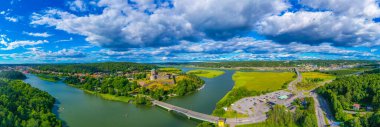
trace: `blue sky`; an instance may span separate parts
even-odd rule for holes
[[[380,60],[380,10],[379,3],[375,0],[352,0],[348,3],[344,0],[326,0],[322,1],[308,0],[242,0],[238,2],[234,0],[100,0],[62,0],[58,1],[46,0],[1,0],[0,5],[0,64],[7,63],[68,63],[113,61],[150,62],[220,61],[233,60],[283,60],[316,59],[347,59]]]

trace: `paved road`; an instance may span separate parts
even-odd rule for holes
[[[334,123],[334,118],[329,106],[326,100],[322,97],[314,92],[311,92],[311,96],[314,98],[315,102],[316,113],[318,122],[318,127],[324,127],[333,123]],[[326,123],[324,116],[325,116],[325,114],[328,121]],[[327,123],[329,124],[326,124]]]
[[[343,112],[350,114],[356,114],[358,113],[363,114],[372,113],[374,112],[366,111],[350,111],[344,110]]]
[[[314,94],[312,94],[313,99],[314,97],[316,115],[317,117],[318,127],[324,127],[326,123],[325,118],[324,120],[324,115],[320,104],[318,100],[318,96],[317,98],[318,95]]]
[[[262,122],[266,120],[267,118],[267,116],[265,115],[261,115],[263,116],[255,117],[239,118],[230,118],[226,119],[226,123],[230,125],[230,126],[233,125],[237,125],[250,124]]]

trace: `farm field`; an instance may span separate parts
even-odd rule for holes
[[[233,76],[233,80],[235,81],[235,84],[234,88],[244,87],[248,89],[246,90],[253,91],[251,90],[260,91],[273,91],[278,90],[284,88],[286,88],[287,84],[293,80],[295,76],[295,73],[291,72],[243,72],[237,71]]]
[[[317,72],[303,72],[305,73],[301,73],[303,79],[312,78],[319,78],[323,79],[323,81],[331,80],[335,78],[335,76],[328,74]]]
[[[210,78],[214,78],[219,76],[225,73],[224,71],[216,70],[208,70],[198,69],[196,70],[191,70],[186,73],[190,74],[194,74],[201,77]]]

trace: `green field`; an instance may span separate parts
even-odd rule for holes
[[[197,69],[195,70],[191,70],[186,73],[190,74],[194,74],[201,77],[210,78],[214,78],[219,76],[225,73],[224,71],[216,70],[205,70]]]
[[[163,72],[177,73],[180,73],[182,70],[178,68],[170,67],[165,67],[163,68],[159,68],[158,71]]]
[[[327,81],[335,79],[335,76],[330,74],[328,74],[317,72],[303,72],[305,73],[301,73],[302,77],[302,82],[296,84],[297,89],[302,90],[311,90],[317,87],[322,83]]]
[[[328,74],[326,74],[318,72],[303,72],[305,73],[301,73],[303,79],[312,78],[320,78],[324,80],[324,81],[331,80],[335,78],[335,76]]]
[[[295,73],[291,72],[243,72],[237,71],[233,76],[233,80],[235,81],[235,85],[234,88],[243,87],[247,88],[250,91],[254,90],[257,91],[273,91],[278,90],[284,88],[286,88],[287,84],[293,80],[294,80]]]

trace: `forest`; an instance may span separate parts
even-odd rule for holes
[[[19,79],[23,80],[21,79],[26,79],[26,77],[23,73],[16,71],[0,71],[0,78],[11,79]]]
[[[365,74],[358,76],[348,76],[340,77],[324,86],[317,89],[317,92],[326,98],[329,102],[337,120],[343,122],[343,126],[354,127],[378,127],[380,124],[380,74]],[[358,115],[360,114],[353,115],[345,113],[345,111],[353,111],[353,104],[360,104],[362,108],[358,109],[361,112],[369,111],[364,115]],[[371,108],[371,110],[367,109]]]
[[[312,97],[307,97],[303,99],[297,99],[294,103],[297,107],[294,112],[289,112],[289,111],[285,106],[279,105],[275,105],[272,110],[268,112],[268,118],[265,122],[257,124],[253,124],[252,127],[317,127],[317,119],[315,113],[314,105],[314,101]]]
[[[126,72],[138,71],[142,71],[149,70],[154,68],[158,68],[156,65],[148,64],[133,63],[127,62],[106,62],[104,63],[96,63],[76,64],[52,64],[42,65],[35,67],[36,69],[44,71],[50,71],[68,73],[93,73],[98,72],[111,73],[115,73],[119,71]]]
[[[310,64],[320,66],[329,66],[333,64],[340,65],[357,64],[355,63],[364,64],[373,64],[377,61],[357,60],[297,60],[293,61],[241,61],[221,62],[215,62],[193,63],[189,63],[189,65],[192,65],[200,67],[220,68],[221,67],[227,68],[240,67],[296,67],[299,65]]]
[[[51,110],[53,107],[55,100],[52,96],[45,92],[32,87],[28,84],[25,83],[20,80],[0,80],[0,127],[62,127],[62,122],[53,114]]]
[[[83,77],[71,76],[67,77],[64,81],[65,83],[70,84],[76,87],[84,89],[90,91],[97,92],[105,94],[109,94],[117,96],[130,96],[138,94],[144,95],[148,95],[148,96],[158,100],[164,100],[168,99],[169,95],[173,95],[174,94],[178,96],[182,96],[195,91],[203,85],[205,81],[194,75],[182,74],[180,75],[185,75],[183,79],[178,81],[173,89],[168,89],[170,90],[160,88],[154,89],[149,89],[145,87],[141,87],[136,81],[130,81],[126,78],[121,76],[111,76],[100,78],[95,78],[88,76]],[[139,96],[139,98],[136,97],[135,99],[145,99]],[[146,78],[145,76],[141,78]]]

